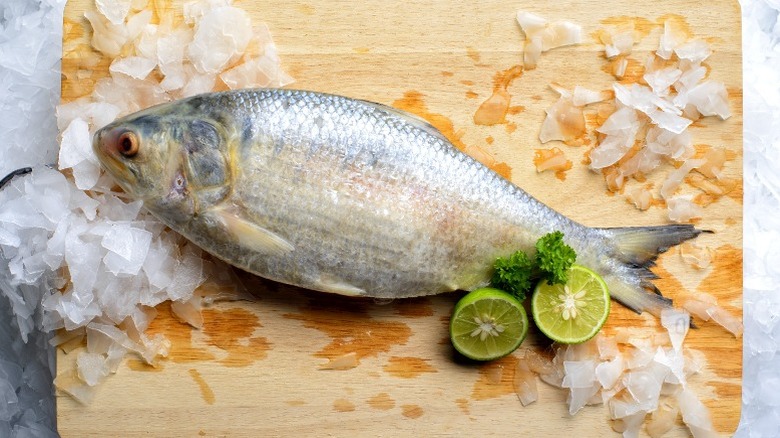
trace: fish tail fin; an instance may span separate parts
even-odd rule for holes
[[[611,242],[611,248],[608,268],[604,278],[608,285],[612,297],[637,313],[647,311],[659,317],[664,308],[670,308],[673,300],[663,296],[653,282],[658,276],[650,270],[659,255],[672,247],[694,238],[705,231],[688,224],[639,227],[599,228],[599,232]]]

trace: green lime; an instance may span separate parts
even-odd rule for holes
[[[610,297],[606,283],[598,274],[582,266],[574,265],[570,268],[568,283],[551,285],[545,281],[539,282],[534,291],[531,302],[533,319],[537,327],[549,338],[557,342],[569,344],[581,343],[590,339],[599,331],[604,324],[609,314],[610,306]]]
[[[528,320],[525,310],[520,302],[507,292],[492,288],[482,288],[473,291],[464,296],[455,306],[450,322],[450,335],[453,346],[463,355],[474,360],[486,361],[496,359],[507,355],[517,349],[527,335],[528,329]]]

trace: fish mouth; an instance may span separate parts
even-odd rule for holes
[[[128,188],[137,182],[137,178],[120,158],[117,149],[111,145],[116,144],[118,133],[116,129],[108,129],[104,128],[97,131],[94,136],[92,145],[94,153],[105,170],[112,175],[119,185],[127,192]]]

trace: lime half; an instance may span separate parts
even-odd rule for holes
[[[471,292],[464,296],[455,306],[450,322],[450,335],[453,346],[462,354],[471,359],[485,361],[496,359],[507,355],[518,348],[527,335],[528,329],[528,320],[525,310],[520,302],[507,292],[492,288],[482,288]]]
[[[606,283],[598,274],[582,266],[574,265],[570,268],[568,283],[551,285],[545,281],[539,282],[534,291],[531,302],[533,319],[537,327],[550,339],[557,342],[569,344],[581,343],[590,339],[599,331],[604,324],[609,314],[610,306],[610,297]]]

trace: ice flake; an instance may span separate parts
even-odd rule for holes
[[[690,316],[687,312],[672,308],[662,310],[661,315],[661,323],[663,327],[667,329],[671,341],[674,348],[678,352],[682,350],[682,344],[690,326]]]
[[[86,231],[86,226],[82,225],[76,225],[67,235],[65,241],[65,259],[69,269],[74,292],[76,296],[86,296],[92,292],[99,270],[102,253],[100,246],[95,242],[90,240],[79,231]]]
[[[557,21],[549,24],[544,18],[534,14],[518,10],[516,18],[525,35],[524,56],[524,66],[527,70],[535,68],[541,53],[559,47],[581,43],[582,39],[582,27],[567,21]]]
[[[573,105],[570,97],[562,97],[556,103],[546,110],[546,116],[543,122],[539,137],[540,143],[546,143],[550,141],[557,140],[568,142],[573,141],[581,137],[585,134],[586,128],[584,115],[581,108]]]
[[[130,11],[131,3],[132,0],[95,0],[95,4],[99,12],[111,22],[112,24],[117,25],[123,24],[125,19]]]
[[[595,362],[591,360],[586,360],[582,361],[563,361],[564,375],[562,386],[565,388],[591,388],[596,381],[596,374],[595,370],[596,366]]]
[[[684,42],[686,38],[683,32],[670,20],[666,20],[664,23],[664,27],[663,32],[660,38],[658,50],[656,52],[659,57],[666,60],[670,60],[675,49]]]
[[[679,69],[670,67],[670,68],[661,69],[646,73],[643,77],[656,95],[663,96],[669,94],[669,88],[681,78],[682,73]]]
[[[97,162],[91,149],[91,138],[88,125],[84,120],[77,118],[70,123],[63,133],[59,155],[59,170],[71,168],[80,163],[87,160]]]
[[[115,223],[104,236],[101,243],[103,247],[109,250],[104,258],[104,262],[109,271],[115,274],[123,274],[136,275],[140,270],[146,258],[152,238],[152,234],[145,230],[133,227],[125,223]]]
[[[709,412],[692,390],[686,388],[678,395],[677,399],[684,423],[689,427],[694,438],[712,437],[716,437],[719,435],[715,432]]]
[[[605,45],[605,54],[608,59],[620,55],[627,55],[631,53],[635,42],[633,29],[622,31],[611,35],[611,43]]]
[[[523,357],[517,364],[513,380],[513,387],[522,405],[527,406],[538,399],[538,391],[536,383],[536,376],[531,370],[526,360]]]
[[[688,159],[680,167],[672,171],[667,177],[662,185],[660,192],[662,197],[665,199],[670,199],[683,181],[686,175],[692,170],[704,163],[704,160],[698,159]]]
[[[85,352],[81,352],[77,357],[77,368],[79,378],[90,386],[95,386],[107,376],[109,372],[104,356],[101,354],[97,354]]]
[[[658,126],[651,126],[648,130],[646,136],[646,148],[651,151],[660,155],[664,155],[676,160],[685,159],[694,154],[693,144],[691,135],[687,130],[679,134],[670,131]]]
[[[681,223],[687,222],[695,218],[700,218],[702,215],[702,209],[692,201],[690,196],[681,195],[667,199],[667,204],[669,216],[669,219],[674,222]]]
[[[696,64],[699,64],[710,56],[712,52],[708,44],[704,41],[695,39],[687,42],[675,48],[674,52],[680,59],[684,59]]]
[[[583,87],[576,85],[573,92],[572,102],[574,106],[581,107],[586,106],[590,104],[604,101],[607,99],[603,92],[597,91],[593,91]]]
[[[596,377],[601,386],[606,389],[610,389],[614,387],[617,382],[619,381],[622,374],[625,369],[625,364],[622,355],[618,354],[613,360],[599,363],[596,367],[595,371]]]
[[[704,116],[712,116],[717,115],[723,120],[728,119],[731,115],[728,102],[728,93],[723,83],[714,81],[706,81],[689,90],[687,94],[687,102],[695,106],[699,113]]]
[[[149,58],[137,56],[132,56],[124,58],[116,58],[110,65],[109,70],[112,74],[119,73],[138,79],[145,79],[157,65],[156,61]]]
[[[217,74],[229,64],[237,59],[243,54],[252,35],[251,21],[246,12],[240,9],[228,6],[215,8],[209,11],[197,22],[193,39],[187,48],[188,57],[199,72],[207,74]]]
[[[202,272],[203,266],[199,251],[193,245],[189,244],[185,246],[182,260],[175,268],[173,279],[167,290],[168,297],[173,301],[185,301],[190,299],[194,291],[204,280],[202,276]]]

